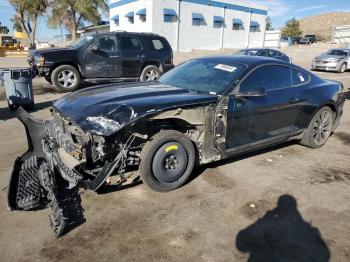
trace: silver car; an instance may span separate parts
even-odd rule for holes
[[[332,49],[325,53],[324,53],[320,55],[313,59],[312,64],[312,69],[315,70],[335,71],[338,72],[343,73],[348,69],[350,69],[350,49]]]

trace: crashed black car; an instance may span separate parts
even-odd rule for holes
[[[125,173],[136,164],[141,180],[154,191],[166,191],[173,190],[185,184],[196,165],[197,166],[288,141],[295,140],[308,147],[317,148],[325,144],[331,134],[339,124],[345,99],[348,93],[341,83],[325,80],[293,64],[268,58],[252,56],[227,56],[194,59],[182,64],[161,77],[158,81],[152,82],[121,84],[113,84],[81,90],[66,96],[54,103],[51,120],[37,120],[22,109],[17,110],[16,115],[25,124],[28,140],[29,150],[15,162],[8,193],[8,204],[11,209],[27,210],[50,206],[53,212],[51,222],[57,236],[61,235],[70,222],[65,214],[66,210],[73,206],[69,191],[81,186],[94,191],[105,185],[107,178],[115,174],[126,180]],[[66,183],[65,187],[60,186],[62,181]]]

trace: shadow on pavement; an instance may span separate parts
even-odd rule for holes
[[[0,108],[0,121],[3,121],[8,120],[14,118],[15,118],[14,112],[10,111],[7,107],[3,108]],[[28,110],[27,111],[31,113],[48,108],[52,106],[53,102],[53,100],[49,100],[51,101],[40,102],[42,103],[37,103],[34,105],[34,109]]]
[[[258,219],[255,223],[240,231],[236,238],[236,246],[238,250],[245,253],[249,253],[249,257],[248,261],[252,262],[263,261],[318,261],[322,262],[329,261],[330,257],[330,252],[323,239],[318,229],[302,219],[301,215],[297,208],[297,203],[294,197],[287,195],[283,195],[279,197],[277,205],[274,209],[267,212],[262,218]]]

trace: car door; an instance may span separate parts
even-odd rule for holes
[[[261,66],[252,71],[248,75],[234,91],[232,95],[230,95],[228,103],[226,142],[226,147],[228,151],[234,151],[241,147],[250,146],[258,146],[262,143],[267,143],[284,139],[297,129],[294,125],[297,114],[297,108],[296,89],[292,87],[291,74],[291,68],[287,66],[270,64]]]
[[[119,52],[116,40],[115,35],[109,34],[107,35],[103,35],[97,36],[91,44],[85,49],[83,57],[85,73],[88,78],[116,78],[120,77],[121,73],[120,61]]]
[[[144,52],[143,47],[140,40],[137,36],[121,35],[118,36],[118,40],[121,52],[121,56],[122,76],[125,77],[136,77],[140,76],[142,64],[145,57],[143,53]]]

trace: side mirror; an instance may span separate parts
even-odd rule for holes
[[[236,93],[236,97],[244,98],[251,97],[259,97],[266,96],[267,94],[267,92],[265,88],[259,88],[261,89],[256,89],[256,91],[254,90],[245,92],[241,92],[237,94]]]

